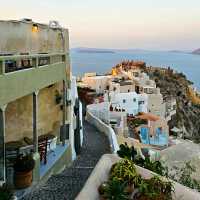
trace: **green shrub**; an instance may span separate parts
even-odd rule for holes
[[[161,162],[159,161],[151,161],[149,157],[147,157],[144,159],[140,158],[136,158],[134,161],[136,165],[140,166],[154,172],[155,173],[156,173],[162,176],[166,176],[167,178],[168,174],[168,168],[163,166]]]
[[[137,172],[133,162],[127,159],[124,159],[119,162],[113,165],[112,169],[111,167],[110,180],[116,179],[122,183],[126,183],[125,182],[130,185],[133,184],[136,186],[140,183],[141,177]]]
[[[114,180],[109,180],[109,181],[106,187],[105,186],[105,190],[103,196],[103,197],[108,200],[128,200],[129,198],[129,196],[127,192],[126,191],[126,182],[122,183],[118,180],[116,179],[112,179]]]
[[[158,199],[167,200],[172,200],[172,194],[174,191],[174,187],[172,183],[172,182],[163,180],[159,177],[157,176],[155,176],[150,179],[144,179],[142,180],[140,185],[139,186],[139,193],[143,196],[147,197],[150,200],[154,200],[158,198]]]
[[[135,156],[137,155],[137,153],[134,148],[134,147],[129,148],[125,142],[125,145],[121,144],[120,147],[120,149],[117,153],[119,157],[124,158],[131,160],[137,165],[141,167],[145,168],[154,172],[162,176],[168,176],[168,171],[167,167],[164,167],[160,161],[151,161],[149,157],[147,157],[144,159],[139,156]]]

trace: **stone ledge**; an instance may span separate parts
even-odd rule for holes
[[[112,154],[106,154],[101,157],[101,158],[85,184],[81,191],[76,198],[76,200],[81,200],[85,199],[90,200],[99,200],[99,196],[98,191],[97,189],[102,182],[107,181],[109,172],[112,165],[117,162],[120,158],[116,155]],[[200,198],[200,193],[197,192],[178,183],[174,182],[175,189],[175,193],[173,199],[176,200],[199,200]],[[152,177],[154,173],[146,169],[136,166],[139,173],[144,177],[148,178]]]

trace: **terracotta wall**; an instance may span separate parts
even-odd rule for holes
[[[6,111],[6,134],[5,138],[6,142],[13,141],[17,141],[22,139],[26,137],[32,138],[32,109],[33,111],[32,104],[32,95],[28,95],[15,101],[8,104]],[[58,83],[51,87],[40,90],[38,98],[39,107],[38,112],[39,110],[39,114],[38,125],[39,135],[45,134],[53,131],[54,134],[58,134],[60,123],[62,120],[62,110],[60,109],[60,105],[55,104],[55,94],[57,89],[62,95],[62,84]]]

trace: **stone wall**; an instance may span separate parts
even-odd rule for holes
[[[13,141],[17,141],[22,139],[25,137],[33,138],[32,127],[32,112],[33,108],[32,99],[32,95],[29,95],[12,102],[7,105],[6,112],[6,133],[5,140],[6,142]],[[53,131],[54,134],[58,134],[60,123],[62,119],[62,110],[60,109],[60,105],[56,104],[55,98],[56,90],[61,94],[62,87],[62,83],[57,83],[50,87],[40,90],[38,98],[39,99],[38,104],[38,128],[39,136]]]

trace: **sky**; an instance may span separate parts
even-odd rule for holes
[[[115,48],[121,49],[125,49],[129,48],[134,49],[136,48],[154,50],[192,50],[200,47],[200,0],[1,0],[0,20],[30,18],[37,22],[47,23],[51,20],[57,20],[64,27],[68,28],[70,33],[70,46],[75,47]]]

